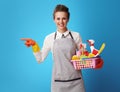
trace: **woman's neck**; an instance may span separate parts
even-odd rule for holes
[[[58,29],[59,32],[62,33],[66,32],[67,30],[67,28],[66,28],[63,30]]]

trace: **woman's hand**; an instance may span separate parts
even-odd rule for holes
[[[33,53],[34,52],[39,52],[40,50],[40,48],[38,44],[33,40],[29,38],[21,38],[22,41],[25,41],[25,45],[28,47],[32,46]]]
[[[28,47],[33,46],[37,43],[35,41],[29,38],[21,38],[22,41],[25,41],[25,45]]]

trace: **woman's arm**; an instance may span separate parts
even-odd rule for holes
[[[43,61],[44,61],[44,60],[48,54],[48,53],[50,50],[50,46],[48,42],[50,42],[46,40],[48,39],[45,39],[42,50],[40,50],[40,48],[38,44],[33,40],[29,38],[22,38],[21,40],[25,41],[25,45],[28,47],[32,47],[33,53],[35,57],[38,62],[39,63]]]
[[[51,40],[46,37],[44,41],[43,46],[41,50],[37,52],[33,52],[33,53],[35,57],[38,62],[39,63],[43,61],[44,61],[48,54],[51,48],[50,43],[50,41],[48,40]]]
[[[75,40],[77,47],[78,50],[80,50],[80,44],[82,44],[82,39],[79,33],[76,33],[76,37]]]

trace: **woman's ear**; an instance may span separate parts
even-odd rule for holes
[[[56,25],[56,22],[55,17],[53,20]]]
[[[68,24],[69,20],[69,18],[67,22]]]

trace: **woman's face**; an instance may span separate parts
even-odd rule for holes
[[[64,32],[67,30],[67,26],[66,28],[69,18],[68,20],[68,16],[66,12],[56,12],[55,15],[54,20],[59,31]]]

